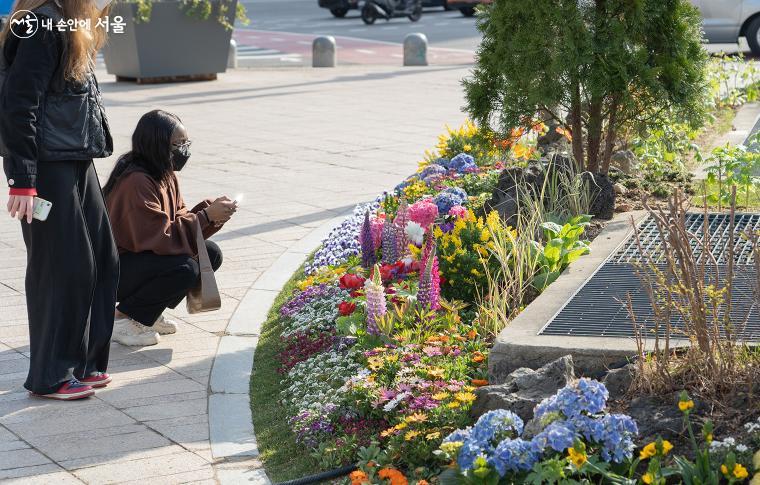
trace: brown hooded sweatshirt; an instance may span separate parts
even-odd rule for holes
[[[196,220],[199,220],[205,239],[218,231],[222,227],[211,224],[202,210],[210,206],[211,200],[206,199],[188,211],[182,198],[176,176],[173,171],[166,181],[158,182],[144,171],[133,171],[123,175],[108,195],[106,202],[116,243],[120,253],[150,251],[159,255],[197,255],[194,232]]]

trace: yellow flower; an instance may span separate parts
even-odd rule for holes
[[[404,437],[405,441],[410,441],[415,438],[420,434],[418,431],[408,431],[405,435]]]
[[[448,403],[447,407],[451,409],[457,408],[460,407],[460,403],[457,401],[453,401],[449,403]]]
[[[421,413],[415,413],[406,417],[405,420],[407,423],[422,422],[426,421],[427,420],[427,416],[425,414]]]
[[[373,356],[368,358],[368,366],[372,371],[380,369],[383,365],[383,358],[381,357]]]
[[[472,151],[472,146],[469,144],[465,144],[463,147],[463,151],[468,153]]]
[[[568,450],[568,457],[575,466],[579,468],[587,461],[587,457],[584,451],[577,451],[571,446]]]
[[[394,427],[394,428],[399,431],[407,427],[408,425],[407,423],[403,422],[398,424]]]
[[[663,455],[667,455],[673,448],[673,444],[666,440],[663,440],[662,444],[663,448]]]
[[[476,398],[475,394],[474,394],[470,392],[460,392],[455,394],[455,399],[463,403],[469,403],[473,402]]]
[[[651,484],[653,481],[653,477],[651,473],[647,473],[642,476],[642,481],[646,484]]]
[[[642,449],[640,453],[640,457],[642,460],[650,458],[656,454],[656,444],[657,443],[653,442],[648,444]]]
[[[725,475],[729,474],[728,473],[728,469],[726,465],[724,464],[722,464],[720,468],[721,472]]]
[[[713,440],[713,435],[712,433],[708,433],[705,438],[706,441],[709,445]]]
[[[685,401],[679,401],[678,406],[681,411],[684,412],[691,410],[694,406],[694,404],[693,400],[687,400]]]
[[[440,438],[441,434],[440,432],[432,432],[434,433],[430,433],[425,436],[425,439],[431,441],[429,440],[434,440]]]
[[[740,480],[742,480],[748,477],[748,473],[747,469],[743,466],[737,463],[734,467],[733,472],[732,472],[734,477]]]
[[[437,401],[440,401],[444,400],[449,397],[449,394],[445,392],[440,392],[435,394],[434,394],[430,397],[433,397],[431,398]]]
[[[395,428],[390,428],[385,430],[380,433],[380,436],[384,438],[389,436],[395,434],[396,430]]]
[[[427,372],[431,378],[442,378],[445,372],[443,368],[429,368]]]

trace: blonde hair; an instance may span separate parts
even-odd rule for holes
[[[93,0],[59,0],[58,4],[62,5],[63,17],[67,19],[90,20],[91,29],[79,29],[75,31],[64,30],[64,40],[68,42],[68,48],[64,76],[68,80],[83,81],[86,75],[94,66],[97,52],[104,44],[106,40],[106,33],[104,28],[97,25],[100,17],[108,15],[109,7],[99,12]],[[18,10],[34,10],[50,0],[16,0],[9,18]],[[4,45],[10,32],[10,21],[7,21],[0,34],[0,46]]]

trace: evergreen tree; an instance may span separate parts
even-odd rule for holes
[[[701,18],[695,7],[685,0],[494,0],[493,4],[486,6],[477,25],[483,35],[472,76],[464,81],[468,112],[479,124],[505,136],[514,128],[525,124],[540,113],[555,120],[572,135],[572,155],[584,170],[607,173],[616,139],[623,129],[640,129],[647,123],[662,120],[664,114],[674,114],[696,126],[703,122],[707,55],[701,44]]]

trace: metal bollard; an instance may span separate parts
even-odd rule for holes
[[[428,40],[424,33],[411,33],[405,37],[403,45],[403,66],[428,66],[427,55]]]
[[[331,36],[322,36],[314,39],[312,47],[312,67],[335,67],[337,63],[337,52],[335,39]]]
[[[236,69],[238,67],[237,56],[237,45],[235,40],[231,38],[228,51],[227,69],[228,68]]]

